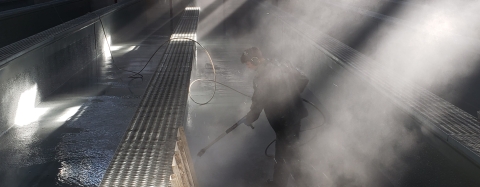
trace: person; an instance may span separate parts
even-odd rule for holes
[[[249,111],[245,118],[244,123],[249,126],[258,119],[261,112],[264,111],[268,121],[276,134],[275,155],[275,163],[274,168],[273,181],[267,181],[267,186],[274,187],[282,187],[286,186],[291,173],[297,186],[305,186],[301,184],[300,166],[296,144],[298,143],[301,124],[301,119],[306,117],[308,113],[304,105],[300,96],[308,83],[309,80],[300,72],[287,64],[282,64],[276,61],[264,59],[261,51],[255,46],[244,51],[240,60],[244,64],[250,69],[255,70],[256,74],[253,81],[254,92],[252,98],[252,103]]]

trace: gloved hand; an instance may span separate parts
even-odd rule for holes
[[[247,126],[252,127],[250,128],[254,129],[254,127],[251,123],[247,124],[246,121],[246,116],[244,117],[237,122],[237,124],[242,124],[242,123],[246,125]]]
[[[253,124],[249,123],[251,124],[244,123],[245,125],[251,127],[253,130],[254,128]]]

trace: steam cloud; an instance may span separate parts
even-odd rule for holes
[[[409,169],[402,156],[417,150],[419,142],[418,135],[422,130],[404,109],[394,103],[390,97],[373,86],[369,82],[337,65],[310,42],[318,38],[305,39],[295,32],[303,28],[290,28],[276,19],[275,15],[260,7],[249,9],[250,13],[241,19],[248,21],[236,29],[227,29],[228,37],[249,47],[259,45],[266,56],[290,61],[307,74],[310,79],[309,87],[320,101],[327,115],[329,123],[318,131],[317,138],[302,147],[303,171],[307,174],[305,180],[314,186],[374,186],[388,183],[401,184],[402,177]],[[368,65],[372,72],[382,77],[397,89],[407,89],[406,83],[411,83],[429,90],[453,102],[459,99],[466,88],[461,83],[479,68],[478,64],[480,47],[477,38],[480,24],[473,22],[480,7],[480,2],[462,2],[427,0],[422,1],[354,0],[325,0],[315,1],[311,0],[291,1],[279,1],[278,7],[296,17],[299,22],[303,22],[347,44],[373,60],[374,66]],[[308,120],[304,121],[303,125],[309,127],[316,125],[325,120],[312,109]],[[310,131],[303,134],[306,140],[316,133]],[[366,15],[384,15],[378,19],[374,19]],[[382,183],[381,178],[389,178],[389,182]],[[241,3],[237,2],[236,8],[241,7]]]

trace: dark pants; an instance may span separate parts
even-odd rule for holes
[[[276,133],[275,156],[275,161],[273,181],[275,182],[278,187],[283,187],[287,185],[290,176],[293,176],[295,182],[294,182],[297,187],[301,187],[305,186],[301,184],[302,180],[300,174],[300,161],[298,148],[298,144],[300,129],[300,122],[292,124],[286,124],[285,126],[280,124],[271,124]]]

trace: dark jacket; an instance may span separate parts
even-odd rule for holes
[[[276,132],[289,125],[299,124],[300,120],[308,115],[308,113],[304,105],[300,96],[308,83],[308,78],[295,69],[287,64],[282,64],[275,61],[268,61],[259,65],[256,71],[256,75],[253,82],[254,84],[254,93],[252,97],[252,102],[249,113],[247,114],[245,122],[247,125],[252,123],[257,120],[263,109],[269,122]]]

